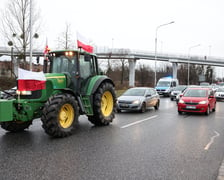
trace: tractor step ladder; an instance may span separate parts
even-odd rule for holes
[[[93,115],[93,113],[91,105],[90,96],[86,95],[85,95],[81,96],[81,97],[85,111],[87,115]]]

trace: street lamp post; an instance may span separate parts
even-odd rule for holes
[[[162,25],[157,26],[156,30],[155,39],[155,77],[154,86],[156,86],[157,78],[157,34],[160,27],[168,25],[174,23],[174,21],[171,21],[171,22],[164,24],[160,24]]]
[[[191,49],[197,47],[201,45],[199,44],[189,47],[188,54],[188,77],[187,75],[188,78],[187,85],[189,85],[190,69],[189,63],[190,57],[190,53]]]
[[[33,14],[32,9],[32,0],[30,0],[30,20],[29,18],[30,22],[29,20],[30,32],[30,71],[32,71],[32,49],[33,51],[32,47],[33,49],[32,42],[32,27],[33,29],[32,25],[33,27],[32,20],[32,12]]]

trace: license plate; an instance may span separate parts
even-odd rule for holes
[[[127,104],[121,104],[120,106],[124,108],[126,108],[130,106]]]
[[[196,106],[186,106],[187,109],[196,109]]]

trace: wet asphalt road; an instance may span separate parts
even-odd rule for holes
[[[216,112],[212,113],[208,116],[200,115],[178,115],[176,104],[167,98],[161,98],[161,105],[158,111],[151,109],[144,114],[127,112],[116,114],[116,118],[110,126],[104,127],[95,127],[90,124],[84,115],[79,118],[79,124],[74,135],[63,139],[54,139],[45,134],[41,126],[40,120],[35,120],[28,130],[22,133],[7,133],[2,129],[0,129],[0,180],[88,180],[156,180],[215,180],[224,156],[224,102],[218,102]]]

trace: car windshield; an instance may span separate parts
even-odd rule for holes
[[[217,92],[224,92],[224,88],[221,88],[217,89],[216,93]]]
[[[168,81],[159,81],[157,85],[158,86],[162,87],[166,87],[170,86],[170,82]]]
[[[185,86],[178,86],[174,88],[174,91],[181,91],[185,89],[187,87]]]
[[[139,89],[133,88],[135,89],[129,89],[122,95],[125,96],[144,96],[146,90],[144,89]]]
[[[183,96],[186,97],[207,97],[207,92],[206,94],[207,90],[205,89],[188,89],[184,94]]]

